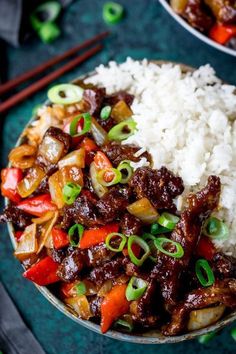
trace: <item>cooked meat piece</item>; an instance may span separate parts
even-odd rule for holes
[[[138,235],[142,234],[142,229],[143,225],[141,221],[139,219],[132,215],[128,213],[126,213],[121,217],[120,224],[121,232],[127,236],[134,235]]]
[[[102,150],[107,156],[114,166],[117,166],[121,161],[126,160],[130,160],[134,162],[138,162],[143,157],[145,157],[150,163],[152,160],[150,155],[148,152],[144,152],[143,154],[138,157],[134,156],[136,152],[140,150],[140,148],[134,145],[130,145],[126,144],[127,145],[122,145],[118,142],[113,141],[102,147]]]
[[[175,258],[162,254],[158,258],[157,262],[151,274],[151,278],[158,279],[160,282],[162,295],[168,308],[174,305],[178,299],[180,283],[179,279],[184,270],[188,267],[192,254],[198,242],[200,235],[203,222],[218,205],[219,201],[221,186],[219,177],[209,176],[207,185],[199,192],[189,197],[189,207],[181,215],[180,220],[171,234],[170,239],[181,244],[185,253],[182,258]],[[168,250],[173,252],[173,246],[170,246]]]
[[[188,319],[189,313],[194,310],[205,308],[217,304],[223,304],[227,307],[232,308],[236,307],[236,279],[224,279],[226,280],[217,281],[213,286],[206,288],[202,288],[195,290],[188,294],[183,302],[176,306],[172,314],[172,318],[170,323],[164,330],[164,334],[168,336],[172,336],[181,333],[185,329]]]
[[[212,16],[210,15],[208,10],[206,6],[204,6],[204,2],[201,0],[188,0],[187,4],[184,11],[182,15],[188,22],[191,26],[198,29],[199,31],[204,32],[208,32],[211,27],[212,26],[214,21]]]
[[[85,89],[83,95],[84,100],[89,103],[90,107],[89,111],[91,115],[92,115],[96,114],[100,112],[106,91],[105,88],[94,88],[92,89]]]
[[[101,313],[101,305],[103,298],[101,297],[96,296],[94,297],[89,297],[88,299],[90,303],[90,308],[92,313],[94,317],[100,317]]]
[[[130,192],[128,188],[129,187],[113,187],[113,188],[109,190],[109,192],[104,195],[96,204],[100,217],[103,221],[104,223],[108,223],[119,217],[123,212],[128,205],[129,203]]]
[[[219,277],[220,278],[236,278],[236,259],[232,257],[227,256],[221,253],[216,253],[212,261],[212,267],[215,275]]]
[[[236,4],[235,0],[204,0],[204,1],[210,8],[219,23],[230,23],[234,24],[236,21]]]
[[[151,169],[150,167],[143,167],[137,169],[134,173],[132,178],[130,182],[130,185],[134,191],[138,199],[144,198],[144,197],[148,198],[157,209],[162,209],[175,210],[176,208],[173,202],[173,199],[182,193],[184,189],[183,182],[181,178],[176,176],[166,168],[162,167],[158,170]]]
[[[87,249],[83,250],[83,253],[84,261],[87,267],[96,267],[108,261],[114,256],[114,252],[111,251],[107,249],[106,245],[104,243],[100,243],[100,244],[94,246]]]
[[[134,96],[124,91],[120,91],[116,93],[105,97],[104,101],[106,102],[104,103],[112,106],[116,104],[117,102],[121,101],[125,101],[128,106],[130,107],[132,105],[134,98]]]
[[[59,249],[51,248],[52,249],[48,249],[48,253],[51,258],[56,262],[60,264],[60,262],[61,264],[63,260],[68,254],[68,249],[66,248]]]
[[[32,216],[29,215],[25,213],[21,210],[16,207],[17,206],[10,205],[5,208],[2,215],[0,215],[0,223],[11,222],[13,223],[16,228],[20,229],[24,229],[29,225],[32,223],[31,220]]]
[[[102,266],[94,268],[89,274],[89,278],[91,281],[101,285],[103,283],[107,280],[113,279],[118,277],[124,273],[123,258],[124,260],[123,256],[118,258],[114,259],[107,262],[102,265]]]

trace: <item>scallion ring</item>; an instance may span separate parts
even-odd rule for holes
[[[60,36],[61,32],[59,27],[55,23],[51,22],[46,22],[48,23],[43,24],[38,31],[38,34],[41,39],[44,43],[50,43]]]
[[[130,280],[126,289],[126,299],[129,301],[136,300],[140,298],[144,293],[147,287],[147,282],[140,278],[133,276]]]
[[[204,225],[203,230],[203,234],[213,239],[217,239],[224,240],[228,238],[229,234],[229,230],[227,225],[222,221],[215,217],[209,217],[211,218],[207,219]]]
[[[179,217],[176,216],[167,212],[163,212],[160,216],[157,221],[160,225],[170,230],[173,230],[178,222],[179,221]]]
[[[114,252],[122,252],[127,241],[127,240],[126,236],[120,233],[113,232],[115,233],[111,233],[106,237],[105,244],[107,248],[108,249]],[[118,248],[114,248],[111,244],[111,242],[118,238],[122,239],[121,240],[119,244]]]
[[[80,193],[82,189],[82,187],[81,186],[76,184],[72,182],[69,182],[64,186],[62,191],[63,197],[64,202],[69,205],[73,204],[73,203],[76,199]]]
[[[103,9],[103,18],[106,23],[111,24],[115,24],[119,22],[122,18],[124,13],[124,7],[119,4],[115,2],[108,2],[104,4]]]
[[[174,258],[182,258],[184,254],[184,251],[180,243],[174,241],[164,237],[159,237],[154,240],[154,244],[159,251],[165,254]],[[171,252],[165,249],[164,246],[164,245],[168,244],[175,247],[176,251],[175,252]]]
[[[37,31],[46,23],[51,23],[56,20],[60,13],[61,9],[61,4],[57,1],[49,1],[40,5],[34,10],[30,16],[30,19],[32,27]]]
[[[157,223],[155,223],[151,225],[151,234],[156,235],[162,234],[164,233],[168,233],[172,230],[166,228],[162,226]]]
[[[69,230],[68,232],[70,243],[72,246],[77,247],[79,244],[80,240],[82,237],[84,231],[84,227],[80,224],[74,224]]]
[[[84,295],[86,292],[87,291],[86,286],[84,282],[80,282],[80,283],[75,285],[77,295]]]
[[[108,106],[103,107],[100,113],[100,118],[103,120],[107,120],[109,117],[112,109],[111,106],[107,105]]]
[[[130,119],[123,121],[111,128],[109,132],[108,131],[108,136],[109,140],[121,141],[126,139],[132,135],[134,134],[136,127],[136,123],[134,120]]]
[[[150,260],[154,262],[157,262],[157,257],[154,257],[152,254],[153,251],[157,249],[156,248],[154,244],[154,239],[155,241],[156,237],[149,233],[144,233],[142,236],[142,237],[148,244],[150,248],[151,254],[149,257]]]
[[[81,101],[83,95],[83,91],[84,91],[80,86],[73,84],[59,84],[49,89],[48,94],[48,99],[53,103],[66,105],[75,103]]]
[[[231,332],[231,335],[235,342],[236,340],[236,327],[234,327],[233,329],[232,327],[230,334]]]
[[[133,323],[129,321],[123,320],[125,319],[118,319],[115,323],[115,327],[118,328],[122,329],[127,332],[132,332],[133,330]]]
[[[98,172],[97,177],[98,182],[102,185],[106,187],[108,187],[117,184],[121,182],[122,176],[121,172],[117,169],[113,168],[106,168],[108,169],[104,169]],[[104,181],[105,175],[111,175],[112,177],[112,179],[108,182]]]
[[[117,170],[121,172],[122,177],[120,183],[124,184],[128,183],[131,178],[133,173],[133,169],[130,165],[129,162],[123,161],[118,165]]]
[[[198,342],[201,344],[206,344],[214,338],[215,338],[216,334],[216,332],[215,331],[199,336],[198,338]]]
[[[72,121],[70,125],[70,135],[74,137],[81,136],[85,134],[90,131],[92,122],[92,118],[90,114],[88,113],[84,113],[75,117]],[[78,123],[79,123],[82,118],[83,120],[83,128],[82,130],[78,132]]]
[[[142,238],[135,235],[133,235],[128,238],[128,253],[129,257],[132,262],[133,263],[138,266],[141,266],[148,257],[149,257],[150,253],[150,248],[147,242],[142,239]],[[144,253],[141,258],[137,258],[133,252],[132,247],[133,244],[137,244],[138,245],[143,249]]]
[[[214,274],[207,260],[203,259],[198,259],[195,265],[195,271],[198,279],[202,286],[206,287],[210,286],[214,284],[215,280]],[[204,272],[206,274],[203,274],[203,270]]]

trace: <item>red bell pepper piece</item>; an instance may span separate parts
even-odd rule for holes
[[[226,44],[232,37],[236,36],[236,25],[231,25],[215,24],[211,29],[209,33],[210,38],[219,43],[220,44]]]
[[[125,284],[120,284],[122,285],[117,285],[113,287],[111,291],[105,295],[104,299],[101,305],[101,329],[102,333],[104,333],[109,329],[113,322],[123,315],[129,311],[129,302],[126,298],[125,294],[127,285]]]
[[[53,259],[48,256],[44,258],[23,273],[23,276],[28,279],[32,281],[38,285],[43,286],[59,281],[61,279],[56,275],[58,268],[58,263],[54,262]]]
[[[116,223],[112,223],[95,229],[85,230],[82,237],[80,241],[80,248],[83,249],[93,246],[105,241],[107,235],[114,232],[118,232],[120,226]]]
[[[72,296],[77,294],[76,289],[74,289],[74,288],[76,284],[76,280],[75,282],[69,283],[64,283],[62,284],[60,289],[62,297],[65,298],[67,298],[72,297]]]
[[[112,164],[105,154],[103,152],[99,151],[98,151],[95,156],[94,158],[94,162],[97,169],[100,170],[108,168],[112,168]]]
[[[16,231],[15,234],[15,238],[17,242],[19,242],[22,235],[23,235],[23,231]]]
[[[1,192],[3,196],[8,198],[9,199],[13,202],[17,203],[21,201],[21,197],[20,196],[17,192],[17,187],[18,183],[22,180],[23,176],[23,173],[21,169],[17,168],[6,168],[1,171],[1,181],[2,179],[1,188]]]
[[[68,245],[69,243],[69,241],[68,234],[62,230],[56,227],[53,227],[52,232],[53,245],[55,249],[59,249],[64,247]]]
[[[211,260],[212,260],[215,253],[216,253],[216,249],[211,240],[207,237],[201,237],[197,246],[197,250],[196,251],[197,255],[202,257],[210,261]]]
[[[86,152],[90,152],[98,150],[98,147],[93,140],[87,137],[85,137],[81,143],[81,145],[80,146],[84,148]]]
[[[53,211],[57,210],[57,209],[56,205],[52,203],[50,194],[45,194],[38,196],[29,198],[22,201],[17,205],[18,208],[32,215],[40,217],[44,215],[45,213],[49,211]]]

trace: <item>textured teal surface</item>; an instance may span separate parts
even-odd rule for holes
[[[148,354],[157,352],[161,354],[204,353],[222,353],[227,354],[236,352],[235,344],[229,335],[229,329],[225,330],[210,344],[203,346],[194,341],[171,345],[148,346],[131,344],[115,341],[93,333],[76,324],[63,315],[44,299],[32,284],[22,279],[21,274],[22,270],[17,260],[12,256],[12,249],[5,226],[1,227],[0,262],[0,279],[5,285],[12,297],[26,322],[48,354],[64,354],[89,353],[96,354],[111,353],[116,354],[133,353],[140,354],[144,351]],[[196,67],[208,62],[214,67],[221,78],[236,85],[236,59],[216,51],[193,37],[177,24],[166,14],[157,1],[153,0],[119,0],[126,6],[126,18],[118,25],[111,28],[113,34],[106,44],[106,49],[100,54],[59,80],[60,82],[67,81],[92,69],[100,63],[107,63],[111,58],[121,62],[128,56],[139,59],[144,58],[170,60],[185,63]],[[62,37],[51,45],[44,45],[36,39],[18,49],[7,48],[7,55],[9,63],[8,72],[8,77],[11,78],[56,54],[107,28],[101,17],[103,0],[81,0],[76,2],[68,8],[61,21],[63,32]],[[1,166],[6,163],[8,153],[15,143],[22,129],[29,119],[31,115],[32,108],[37,104],[44,101],[46,97],[46,89],[29,99],[14,109],[5,117],[1,131]]]

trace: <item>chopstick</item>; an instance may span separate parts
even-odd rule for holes
[[[0,104],[0,113],[3,113],[30,96],[49,84],[51,82],[83,62],[87,59],[99,52],[103,48],[102,44],[99,44],[84,53],[69,62],[36,82],[27,87],[10,98]]]
[[[25,73],[1,85],[0,86],[0,95],[2,95],[6,93],[20,84],[30,79],[62,61],[67,58],[75,54],[79,51],[86,48],[99,41],[103,39],[109,35],[109,31],[105,31],[97,35],[92,38],[87,40],[83,43],[68,50],[62,54],[59,55],[53,58]]]

